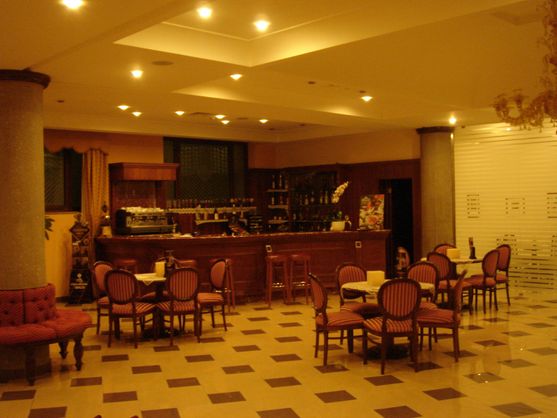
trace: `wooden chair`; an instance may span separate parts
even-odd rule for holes
[[[198,307],[196,300],[199,288],[199,275],[197,269],[189,267],[184,268],[179,268],[173,271],[167,279],[165,285],[170,300],[157,303],[157,307],[162,315],[168,315],[170,328],[170,345],[173,346],[174,328],[174,317],[178,315],[179,321],[179,328],[183,333],[185,326],[185,317],[189,314],[193,315],[194,335],[198,336]]]
[[[366,271],[358,265],[353,263],[343,263],[336,268],[336,278],[340,299],[340,304],[341,310],[347,310],[361,315],[365,318],[369,318],[380,315],[380,310],[377,303],[366,302],[366,297],[364,293],[342,288],[345,283],[362,281],[366,281]],[[354,300],[362,297],[362,302],[357,302],[353,301],[346,303],[346,299],[350,300]]]
[[[407,337],[409,341],[411,359],[414,363],[415,370],[417,371],[417,349],[418,337],[417,314],[419,308],[421,296],[421,289],[419,284],[415,280],[407,279],[396,279],[386,281],[379,290],[378,295],[378,302],[381,310],[382,316],[365,320],[363,326],[364,364],[367,364],[367,333],[381,337],[381,374],[384,374],[386,358],[388,347],[392,344],[394,337]]]
[[[233,308],[235,311],[236,301],[235,282],[233,272],[233,258],[224,258],[226,265],[226,270],[225,287],[223,290],[224,295],[226,299],[226,304],[228,308],[228,312],[229,314]],[[214,258],[209,260],[209,264],[212,265],[221,258]]]
[[[455,285],[457,281],[457,277],[453,275],[455,270],[454,265],[446,255],[436,252],[430,252],[427,256],[427,260],[435,265],[439,272],[439,283],[438,292],[441,296],[441,306],[450,307],[450,302],[445,302],[445,295],[449,295],[451,290]],[[472,303],[473,298],[472,289],[472,284],[467,281],[464,281],[463,286],[463,292],[468,292],[469,299],[468,306],[471,313],[474,305]]]
[[[106,273],[114,268],[111,263],[104,261],[97,261],[93,266],[92,273],[94,280],[93,280],[95,292],[95,296],[97,297],[96,304],[97,315],[96,334],[98,335],[100,331],[100,325],[101,317],[104,316],[108,317],[109,302],[105,287],[105,277]]]
[[[133,327],[134,347],[137,348],[137,325],[139,320],[143,328],[146,316],[154,313],[156,305],[149,303],[140,302],[138,298],[139,292],[139,288],[135,275],[126,270],[122,270],[118,269],[107,272],[105,278],[105,287],[109,301],[109,326],[108,347],[111,346],[112,335],[114,325],[119,331],[119,318],[131,318]],[[157,321],[153,321],[154,328]]]
[[[342,331],[346,330],[348,334],[348,349],[349,353],[353,353],[353,330],[362,328],[363,317],[356,313],[345,310],[331,313],[327,313],[327,293],[324,286],[317,277],[310,273],[309,275],[313,306],[315,313],[315,330],[316,336],[314,357],[317,358],[318,354],[320,334],[323,333],[324,337],[324,350],[323,365],[327,366],[328,348],[329,338],[329,333],[335,331]]]
[[[478,297],[478,292],[482,290],[483,306],[483,312],[486,313],[486,293],[489,292],[489,303],[491,309],[492,295],[494,299],[495,309],[498,311],[496,279],[499,255],[499,251],[494,249],[485,254],[482,260],[482,274],[474,275],[466,279],[466,280],[471,286],[474,293],[475,303],[475,309],[477,309]]]
[[[511,249],[510,245],[506,244],[502,244],[496,248],[499,252],[499,256],[497,269],[498,271],[496,277],[496,285],[505,285],[506,294],[508,305],[510,305],[509,282],[509,272],[511,253]]]
[[[269,307],[271,307],[272,293],[275,291],[281,290],[283,294],[283,300],[285,304],[290,302],[291,293],[288,266],[288,256],[284,254],[270,254],[265,257],[266,265],[266,301]]]
[[[423,346],[424,329],[428,328],[428,334],[429,350],[432,350],[432,330],[436,339],[438,328],[447,328],[452,330],[453,350],[455,362],[458,362],[460,352],[459,341],[459,327],[461,319],[462,298],[464,279],[467,272],[465,269],[460,275],[455,284],[450,290],[450,297],[453,309],[420,309],[418,313],[417,319],[420,330],[420,350]]]
[[[407,278],[418,282],[419,283],[425,283],[434,287],[431,289],[421,289],[421,296],[427,300],[434,308],[436,307],[434,303],[437,297],[437,293],[439,286],[439,272],[435,264],[427,261],[420,261],[411,265],[408,269],[407,274]],[[423,300],[421,306],[421,307],[425,307]]]
[[[169,300],[169,295],[166,289],[162,292],[162,300],[158,300],[157,293],[156,291],[150,291],[144,294],[140,298],[142,302],[156,303]],[[194,259],[181,259],[173,258],[174,268],[197,268],[197,261]],[[166,262],[166,257],[160,257],[151,265],[151,271],[155,271],[156,262]]]
[[[227,274],[227,264],[225,259],[218,259],[212,264],[210,271],[211,292],[200,292],[197,294],[198,312],[198,339],[199,341],[202,333],[202,313],[211,312],[212,327],[215,328],[215,320],[214,316],[215,312],[215,307],[220,307],[220,311],[222,315],[224,328],[227,332],[227,326],[226,322],[224,290],[227,286],[226,282]]]
[[[309,302],[310,284],[308,280],[308,275],[311,270],[311,258],[309,254],[301,253],[295,253],[289,255],[289,285],[292,297],[292,301],[295,302],[295,290],[300,288],[304,290],[306,304],[310,303]]]

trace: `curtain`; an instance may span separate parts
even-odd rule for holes
[[[90,230],[89,255],[89,262],[92,263],[95,258],[94,237],[98,235],[100,223],[104,214],[102,209],[105,204],[108,209],[108,197],[109,189],[107,154],[99,149],[89,149],[83,154],[82,171],[82,212],[83,220],[88,222]]]

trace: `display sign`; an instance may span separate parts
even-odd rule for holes
[[[383,229],[384,223],[384,194],[376,194],[374,195],[368,195],[362,196],[360,200],[359,223],[359,229],[364,230],[379,230]]]

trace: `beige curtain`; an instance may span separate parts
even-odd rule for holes
[[[102,210],[103,205],[108,205],[109,186],[108,171],[107,154],[99,149],[90,149],[83,154],[82,171],[82,212],[83,220],[89,223],[90,234],[89,262],[92,263],[95,258],[94,237],[98,235],[101,219],[104,214]]]

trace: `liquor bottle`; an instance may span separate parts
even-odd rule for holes
[[[276,187],[275,175],[272,175],[272,179],[271,188],[273,189],[277,188]]]

